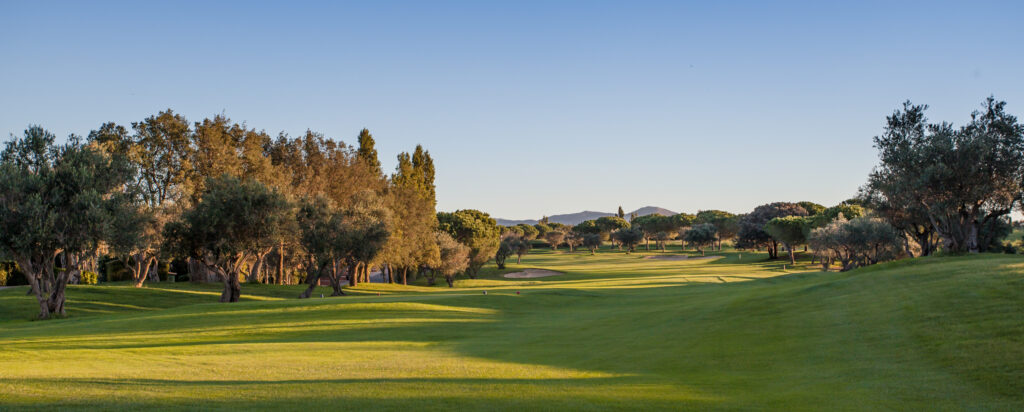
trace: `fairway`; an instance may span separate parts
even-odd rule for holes
[[[818,273],[805,264],[790,272],[759,254],[711,253],[725,258],[704,260],[663,260],[609,251],[596,254],[539,251],[499,273],[490,266],[483,279],[458,281],[455,288],[372,284],[352,290],[353,297],[295,299],[302,286],[244,285],[242,303],[217,304],[217,285],[155,284],[143,289],[120,286],[78,286],[70,290],[69,319],[29,322],[35,302],[22,287],[0,290],[0,409],[235,409],[502,410],[709,409],[1019,409],[1024,407],[1024,258],[1008,255],[918,258],[842,273]],[[564,271],[563,275],[531,279],[505,279],[500,274],[528,268]]]

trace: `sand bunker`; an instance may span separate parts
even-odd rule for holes
[[[668,255],[664,256],[645,256],[644,259],[665,260],[677,261],[678,260],[691,260],[710,259],[715,259],[724,257],[722,256],[696,256],[692,257],[687,255]]]
[[[526,278],[536,278],[552,276],[561,275],[564,273],[549,270],[537,269],[527,269],[521,272],[517,272],[509,273],[504,275],[505,278],[515,278],[519,279]]]

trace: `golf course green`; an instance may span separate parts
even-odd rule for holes
[[[479,280],[461,279],[452,290],[445,286],[365,284],[338,298],[295,299],[304,286],[243,285],[241,303],[217,303],[221,285],[158,283],[140,289],[118,284],[69,287],[68,318],[31,322],[37,305],[24,286],[0,290],[0,409],[179,410],[446,410],[767,409],[798,410],[1024,410],[1024,256],[990,254],[910,259],[844,272],[821,272],[806,260],[784,270],[781,262],[753,252],[708,252],[722,259],[647,259],[662,252],[628,254],[604,249],[599,254],[535,251],[500,272],[490,266]],[[563,275],[511,280],[500,275],[527,268],[548,269]]]

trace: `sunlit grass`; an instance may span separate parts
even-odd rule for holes
[[[0,408],[42,409],[366,409],[375,410],[474,409],[486,410],[648,409],[1021,409],[1024,400],[1024,258],[1003,255],[921,259],[891,263],[847,273],[818,272],[805,255],[795,268],[751,252],[709,252],[723,259],[667,261],[641,258],[661,252],[627,254],[606,249],[597,255],[537,250],[503,271],[488,267],[478,279],[427,287],[421,279],[410,285],[363,284],[345,297],[294,299],[304,286],[243,285],[243,303],[218,304],[219,285],[155,284],[139,290],[125,285],[71,287],[68,319],[31,322],[35,302],[21,287],[0,292]],[[501,274],[525,268],[552,269],[565,274],[537,279],[504,279]]]

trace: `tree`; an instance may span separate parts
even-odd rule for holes
[[[715,226],[717,235],[717,249],[721,250],[722,244],[722,240],[729,239],[737,235],[739,228],[739,220],[737,216],[729,212],[718,210],[702,210],[697,213],[694,220],[695,223],[707,223]]]
[[[537,238],[540,238],[545,236],[548,232],[552,231],[552,228],[548,225],[544,223],[539,223],[534,225],[534,227],[537,231]]]
[[[431,177],[430,171],[424,169],[425,165],[415,166],[412,161],[412,156],[402,152],[398,157],[398,164],[391,178],[389,193],[390,208],[394,215],[394,223],[392,227],[392,233],[382,259],[387,262],[389,273],[397,269],[401,274],[401,284],[407,284],[408,273],[411,268],[416,273],[421,267],[435,265],[440,258],[435,232],[438,224],[434,198],[432,197],[434,182],[426,180]]]
[[[600,235],[591,233],[583,234],[583,246],[588,248],[591,252],[593,256],[601,245],[602,241]]]
[[[864,217],[848,220],[840,217],[826,226],[814,229],[808,238],[808,242],[814,250],[823,255],[822,263],[823,269],[827,270],[835,259],[839,260],[843,271],[870,264],[895,257],[900,249],[899,240],[899,235],[893,227],[881,219]]]
[[[619,229],[629,228],[631,224],[624,219],[620,217],[608,216],[604,216],[606,217],[601,217],[595,220],[596,226],[603,232],[608,233],[613,232]]]
[[[778,241],[771,237],[764,229],[765,224],[772,219],[779,217],[794,216],[807,216],[807,211],[795,203],[776,202],[759,206],[740,220],[737,242],[737,247],[744,247],[755,248],[766,247],[770,259],[778,259]]]
[[[357,153],[358,158],[372,171],[382,176],[382,171],[381,166],[375,146],[375,142],[368,129],[364,128],[360,132],[358,136],[358,143],[359,145]]]
[[[332,297],[346,295],[342,289],[341,275],[344,269],[347,250],[344,233],[348,229],[342,214],[326,196],[321,195],[308,199],[304,199],[298,209],[296,218],[300,235],[300,243],[306,253],[306,280],[309,285],[299,298],[309,298],[322,277],[328,277],[333,291]]]
[[[822,205],[813,202],[807,201],[796,202],[797,204],[806,210],[809,216],[813,216],[823,212],[826,208]]]
[[[577,233],[584,234],[596,234],[600,233],[602,229],[596,224],[596,220],[586,220],[572,227],[572,231]]]
[[[118,204],[125,201],[118,191],[130,177],[130,167],[123,158],[109,156],[97,148],[84,145],[73,135],[68,144],[56,146],[54,135],[38,126],[30,126],[21,137],[8,142],[0,157],[0,244],[0,249],[17,262],[40,306],[39,319],[65,315],[65,289],[69,279],[78,275],[84,263],[96,256],[101,243],[110,237],[111,222],[119,211]],[[54,270],[59,258],[62,270]]]
[[[373,190],[364,190],[354,194],[346,207],[341,210],[347,226],[343,239],[348,255],[347,261],[350,286],[356,286],[360,280],[369,282],[369,269],[371,264],[384,249],[391,232],[392,215],[382,199]]]
[[[633,219],[630,223],[630,227],[638,229],[643,233],[643,239],[646,244],[646,249],[649,250],[649,243],[654,234],[660,231],[660,229],[664,224],[663,220],[664,216],[657,214],[649,214],[651,215],[640,216]]]
[[[662,231],[658,231],[654,236],[657,246],[664,252],[666,251],[666,247],[668,242],[672,239],[672,235],[668,232]]]
[[[515,226],[499,226],[500,234],[502,236],[523,236],[523,231],[521,227]]]
[[[583,234],[571,231],[565,234],[564,242],[568,245],[571,253],[573,253],[575,248],[579,246],[583,243]]]
[[[457,241],[471,248],[469,265],[466,271],[470,278],[475,278],[478,271],[495,253],[499,245],[499,230],[495,220],[486,213],[471,209],[467,209],[449,213],[441,212],[437,214],[440,230],[449,234]]]
[[[449,287],[454,287],[454,279],[455,275],[465,270],[470,266],[471,258],[471,248],[466,246],[452,238],[448,233],[439,231],[436,236],[440,252],[440,257],[439,264],[431,269],[444,276]]]
[[[235,177],[225,176],[208,180],[199,201],[176,221],[164,227],[164,237],[170,241],[170,246],[180,254],[197,258],[208,267],[212,268],[224,284],[220,302],[238,302],[241,290],[239,278],[247,262],[261,253],[266,254],[294,231],[294,217],[291,206],[284,195],[252,179],[242,180]]]
[[[611,237],[622,245],[627,247],[627,254],[635,250],[635,246],[644,238],[644,232],[638,228],[621,228],[612,233]]]
[[[342,273],[346,271],[350,286],[356,283],[360,268],[364,267],[382,251],[391,234],[389,226],[390,219],[389,212],[372,192],[366,191],[354,195],[349,207],[344,209],[338,208],[328,199],[321,195],[303,201],[298,211],[296,219],[300,230],[300,241],[307,255],[306,269],[309,286],[299,298],[308,298],[321,277],[327,277],[333,289],[332,297],[345,295],[342,286]]]
[[[926,106],[905,102],[902,109],[887,117],[883,134],[874,138],[875,146],[879,151],[880,163],[870,175],[865,189],[884,209],[897,210],[902,209],[923,215],[949,252],[980,252],[979,235],[981,228],[990,221],[1009,214],[1016,202],[1020,201],[1024,182],[1024,126],[1013,116],[1005,112],[1005,103],[990,97],[982,105],[982,110],[973,112],[969,124],[956,129],[949,123],[929,124],[925,116]],[[903,222],[893,219],[893,224],[901,224],[905,233],[910,232]],[[896,217],[891,213],[884,213],[889,218]]]
[[[767,222],[764,227],[764,231],[770,235],[775,240],[783,243],[788,251],[791,265],[795,263],[794,247],[798,245],[806,242],[805,231],[808,226],[808,219],[803,217],[795,216],[788,216],[774,218]]]
[[[144,201],[152,207],[160,207],[169,202],[177,202],[186,198],[191,193],[185,187],[192,169],[191,159],[192,155],[191,132],[188,120],[169,109],[141,121],[132,123],[132,128],[135,132],[129,153],[131,161],[138,167],[138,184]]]
[[[614,242],[618,242],[610,235],[614,232],[621,229],[630,227],[630,223],[622,218],[613,216],[607,217],[607,216],[596,219],[595,223],[601,231],[601,235],[603,239],[610,239]]]
[[[616,216],[621,219],[624,219],[625,217],[625,213],[621,206],[619,206],[617,211]]]
[[[517,264],[521,263],[522,256],[528,253],[532,246],[530,241],[523,237],[516,238],[508,238],[507,241],[515,254],[517,255]]]
[[[894,202],[889,200],[899,196],[891,196],[887,197],[878,192],[865,187],[866,191],[862,189],[861,195],[865,198],[865,202],[874,214],[884,219],[900,232],[905,252],[910,256],[929,256],[937,250],[941,239],[931,222],[924,206],[916,203],[910,203]],[[841,213],[845,216],[845,212]]]
[[[565,233],[557,230],[553,230],[548,232],[543,236],[553,250],[557,250],[558,245],[562,243],[565,238]]]
[[[704,246],[711,244],[717,239],[717,230],[714,225],[707,223],[703,223],[692,226],[685,234],[684,237],[685,240],[696,247],[703,257],[705,255]]]
[[[524,224],[520,224],[516,226],[516,227],[521,229],[523,233],[523,237],[527,240],[531,240],[536,239],[539,234],[538,229],[532,225]]]
[[[111,232],[106,242],[110,253],[117,257],[132,275],[133,282],[135,287],[141,287],[147,278],[149,273],[155,273],[156,267],[161,250],[163,221],[162,217],[145,205],[134,204],[130,202],[130,197],[124,196],[116,207],[118,211],[111,221]]]
[[[495,255],[495,262],[498,269],[505,269],[505,260],[514,253],[514,249],[511,244],[518,238],[514,234],[503,238],[500,243]]]

